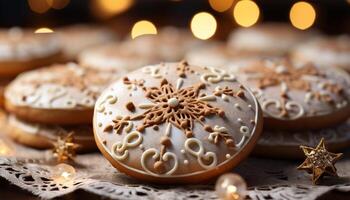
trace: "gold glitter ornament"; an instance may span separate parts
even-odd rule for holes
[[[338,176],[337,174],[337,170],[334,165],[335,165],[336,161],[338,161],[343,154],[341,153],[334,153],[328,152],[325,146],[324,139],[323,137],[317,147],[315,148],[304,146],[300,146],[300,147],[303,151],[306,157],[305,161],[299,166],[296,168],[299,170],[306,170],[308,173],[313,175],[312,180],[313,184],[317,184],[320,178],[324,175]]]
[[[54,143],[53,141],[53,146],[54,146],[52,151],[53,153],[53,157],[56,158],[57,162],[59,163],[64,162],[69,160],[73,160],[73,159],[75,156],[75,152],[79,145],[74,143],[74,132],[71,132],[64,136],[60,135]]]

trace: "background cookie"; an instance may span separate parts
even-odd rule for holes
[[[145,35],[132,39],[124,40],[126,41],[120,43],[110,44],[87,50],[81,53],[78,60],[81,65],[97,69],[110,71],[117,70],[124,70],[131,71],[146,65],[159,63],[160,62],[179,61],[183,59],[186,52],[190,49],[200,45],[202,43],[193,37],[190,32],[172,27],[165,27],[160,30],[157,35]]]
[[[64,60],[69,61],[75,61],[79,53],[88,48],[91,48],[99,45],[106,44],[113,41],[116,41],[118,38],[117,34],[111,30],[105,27],[94,25],[89,25],[79,24],[77,25],[73,25],[61,28],[57,30],[58,36],[59,36],[59,40],[62,46]]]
[[[325,141],[329,150],[333,152],[339,152],[343,149],[349,148],[350,144],[350,119],[345,122],[337,126],[315,131],[299,131],[295,132],[277,131],[264,131],[259,139],[257,144],[254,149],[253,154],[261,156],[279,158],[287,158],[300,159],[305,157],[305,156],[300,148],[300,145],[309,146],[317,146],[321,138],[325,138]]]
[[[299,45],[293,52],[292,50],[291,56],[294,62],[299,63],[312,62],[319,66],[328,67],[338,67],[342,68],[350,73],[350,37],[346,35],[335,37],[320,37],[309,41]]]
[[[96,103],[93,124],[96,143],[103,154],[118,170],[139,179],[160,183],[192,183],[207,180],[229,170],[246,157],[255,144],[262,127],[262,117],[260,109],[253,94],[239,83],[232,74],[227,73],[223,70],[190,66],[185,62],[146,66],[129,74],[106,89]]]
[[[292,47],[310,37],[313,33],[298,30],[286,24],[271,23],[260,24],[252,27],[246,28],[241,28],[235,31],[229,36],[228,45],[233,49],[241,52],[241,53],[269,55],[283,55],[287,53]]]
[[[118,78],[116,74],[104,73],[96,70],[79,67],[78,65],[71,63],[63,65],[56,65],[24,73],[17,77],[7,88],[5,92],[5,106],[8,111],[20,118],[30,122],[35,122],[47,124],[87,124],[91,123],[94,104],[100,93],[111,81]]]
[[[104,71],[111,72],[117,72],[124,73],[124,71],[131,71],[145,65],[158,62],[162,59],[153,51],[147,52],[139,52],[136,46],[132,47],[129,46],[130,44],[126,45],[129,47],[125,47],[124,43],[113,43],[111,44],[105,45],[89,49],[83,52],[79,55],[78,60],[79,64],[85,67],[91,68]]]
[[[0,29],[0,77],[13,77],[22,72],[28,70],[50,64],[55,62],[60,61],[60,57],[61,53],[59,44],[54,34],[34,34],[34,30],[26,29],[14,28],[9,29]]]
[[[72,126],[66,126],[64,127],[51,125],[53,126],[39,124],[35,123],[30,123],[17,119],[15,116],[11,115],[7,118],[7,125],[5,131],[7,135],[15,141],[24,145],[36,148],[43,149],[53,148],[53,142],[55,142],[60,135],[63,136],[73,132],[74,139],[74,143],[79,144],[79,151],[90,151],[96,149],[96,145],[94,140],[92,127],[90,125]]]
[[[243,54],[240,52],[228,47],[225,43],[212,42],[208,44],[200,46],[189,51],[186,55],[186,60],[191,64],[199,66],[205,66],[212,67],[223,68],[223,69],[232,67],[236,65],[245,65],[251,62],[255,62],[266,58],[270,58],[273,56],[265,56],[257,54]]]
[[[328,68],[317,68],[311,64],[300,66],[293,65],[289,60],[280,59],[260,61],[249,65],[236,66],[234,70],[241,81],[251,88],[257,97],[264,113],[265,119],[265,128],[281,130],[298,130],[326,128],[337,124],[347,119],[350,114],[350,78],[344,71]]]

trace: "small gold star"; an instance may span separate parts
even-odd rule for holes
[[[73,159],[75,156],[75,152],[79,145],[74,143],[74,132],[71,132],[65,135],[60,135],[54,143],[53,141],[53,148],[52,153],[53,151],[53,157],[56,158],[57,162],[59,163],[64,162],[68,160],[73,160]]]
[[[317,184],[318,180],[324,175],[338,176],[337,174],[337,170],[334,165],[335,164],[337,160],[339,160],[342,155],[342,153],[334,153],[328,152],[325,146],[324,139],[323,137],[320,142],[317,146],[316,148],[306,147],[308,146],[300,146],[300,147],[303,151],[306,157],[305,161],[299,166],[296,168],[299,170],[306,170],[308,174],[313,174],[312,180],[313,184]]]

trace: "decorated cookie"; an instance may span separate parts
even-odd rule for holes
[[[316,146],[322,138],[324,138],[330,151],[339,152],[344,149],[348,148],[350,145],[350,119],[345,122],[339,125],[320,130],[300,131],[289,132],[285,131],[264,131],[264,132],[259,139],[257,144],[254,149],[253,154],[266,157],[283,158],[304,158],[304,155],[300,148],[301,145],[308,146]]]
[[[54,143],[58,137],[68,135],[66,134],[73,133],[74,143],[79,144],[79,151],[88,151],[96,149],[96,145],[94,140],[93,133],[92,129],[90,125],[66,126],[45,125],[41,124],[33,123],[29,123],[19,119],[12,115],[7,117],[7,123],[5,131],[7,135],[15,141],[21,144],[32,147],[42,149],[52,148]]]
[[[257,25],[249,28],[241,28],[235,31],[230,35],[229,39],[228,44],[231,48],[244,53],[255,53],[269,55],[282,55],[288,52],[290,48],[310,37],[313,33],[301,31],[292,27],[291,25],[286,24],[270,23]]]
[[[242,65],[257,61],[262,59],[267,58],[266,56],[257,54],[245,54],[228,47],[225,43],[213,42],[207,45],[203,45],[197,48],[191,49],[186,55],[186,60],[191,64],[199,66],[207,66],[221,68],[230,68],[231,65]],[[272,56],[268,56],[269,59]]]
[[[106,89],[96,103],[93,122],[95,139],[99,148],[106,158],[119,170],[138,179],[160,183],[192,183],[207,180],[231,169],[247,156],[254,145],[262,129],[262,115],[256,99],[249,90],[236,81],[235,76],[220,69],[190,66],[185,62],[146,66],[129,74]]]
[[[24,73],[19,76],[6,88],[5,95],[5,106],[8,111],[14,114],[18,117],[26,121],[48,124],[88,124],[92,122],[93,108],[96,100],[104,88],[113,80],[118,77],[114,74],[106,73],[91,69],[84,68],[72,63],[62,65],[56,65]]]
[[[342,36],[334,37],[320,37],[305,43],[299,45],[292,53],[292,59],[297,63],[312,62],[319,66],[330,67],[339,67],[344,69],[350,73],[350,37],[345,35]]]
[[[239,78],[242,82],[252,89],[258,99],[265,116],[265,127],[269,129],[288,130],[295,130],[316,129],[333,126],[347,119],[350,115],[350,78],[344,71],[328,68],[318,68],[311,64],[297,66],[284,59],[261,60],[247,65],[241,65],[231,69]]]
[[[109,72],[113,72],[117,71],[121,72],[126,71],[131,71],[145,65],[153,63],[158,63],[161,59],[157,54],[151,53],[152,51],[145,53],[139,52],[135,47],[131,48],[130,47],[124,48],[124,43],[113,43],[111,44],[105,45],[89,49],[83,52],[79,55],[78,60],[79,64],[85,67],[96,69]]]
[[[158,63],[162,61],[177,61],[182,60],[189,49],[200,45],[202,43],[193,37],[189,32],[172,27],[168,27],[161,29],[157,35],[145,35],[132,39],[126,40],[125,42],[108,45],[90,49],[85,51],[80,55],[78,60],[81,65],[102,70],[106,70],[110,71],[117,70],[124,70],[131,71],[146,65]]]
[[[35,34],[34,30],[30,30],[17,28],[12,28],[10,29],[0,29],[0,77],[13,77],[22,72],[28,70],[50,64],[59,61],[61,52],[59,44],[54,34]]]
[[[90,48],[117,40],[117,34],[111,30],[107,28],[99,26],[94,25],[90,25],[78,24],[79,25],[74,25],[66,27],[61,28],[57,30],[61,44],[63,49],[64,59],[68,61],[75,61],[79,53],[88,48]]]

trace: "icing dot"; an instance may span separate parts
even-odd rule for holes
[[[240,109],[240,105],[237,103],[234,104],[235,108]]]
[[[184,160],[184,164],[187,165],[189,164],[189,161],[188,160]]]
[[[226,154],[225,156],[228,160],[231,156],[230,154]]]
[[[245,135],[248,135],[249,133],[249,128],[246,126],[241,126],[240,128],[240,132]]]
[[[179,100],[177,98],[173,97],[174,98],[170,98],[167,102],[170,107],[174,108],[178,106],[179,102]]]
[[[247,106],[250,108],[252,108],[252,105],[250,104]]]
[[[181,153],[184,154],[185,154],[185,150],[183,149],[181,149]]]
[[[242,123],[242,119],[240,118],[238,118],[237,121],[241,123]]]
[[[98,123],[98,126],[101,127],[102,125],[102,123]]]
[[[108,115],[112,115],[112,111],[107,112],[110,114]]]

